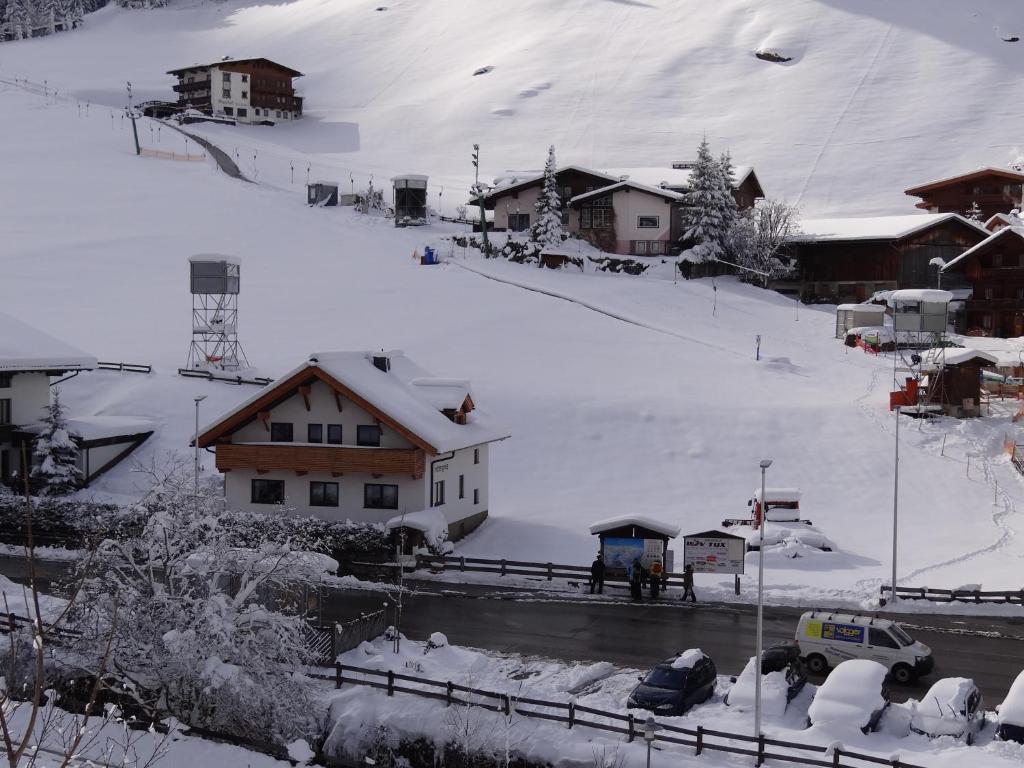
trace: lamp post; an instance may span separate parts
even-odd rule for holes
[[[646,720],[643,727],[643,737],[646,743],[647,749],[647,757],[646,764],[647,768],[651,768],[651,751],[652,745],[656,738],[657,731],[661,730],[661,726],[656,723],[653,717],[649,715]]]
[[[763,600],[764,540],[763,531],[766,515],[766,471],[772,464],[772,459],[762,459],[759,464],[761,471],[761,491],[758,518],[759,545],[758,550],[758,593],[756,639],[755,674],[755,737],[759,738],[761,734],[762,698],[761,694],[762,680],[761,660],[763,641]]]
[[[899,459],[899,431],[901,410],[899,406],[895,407],[896,418],[894,468],[893,526],[892,547],[892,559],[891,602],[895,604],[897,597],[896,583],[897,577],[898,510],[898,481]]]
[[[194,463],[194,499],[195,509],[198,514],[199,500],[198,488],[199,472],[199,403],[206,399],[206,395],[194,396],[195,412],[195,435],[194,440],[195,444]]]

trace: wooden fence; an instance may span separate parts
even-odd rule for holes
[[[926,587],[911,587],[897,586],[896,591],[896,597],[900,599],[922,600],[947,603],[956,602],[1010,604],[1024,605],[1024,588],[1018,590],[996,591],[935,589]],[[893,591],[891,585],[881,585],[880,594],[884,597],[887,593],[891,595]]]
[[[122,372],[144,373],[148,374],[152,372],[152,366],[145,364],[136,364],[121,362],[111,362],[99,361],[96,367],[106,370],[116,370]]]
[[[166,151],[147,148],[140,148],[140,156],[181,161],[201,162],[205,161],[206,157],[205,153],[195,154],[182,154],[170,151]]]
[[[569,729],[577,727],[599,730],[626,736],[628,743],[644,736],[645,719],[588,707],[572,702],[556,702],[473,688],[448,681],[441,681],[389,671],[375,670],[338,663],[333,676],[312,674],[314,678],[333,681],[338,689],[347,684],[368,687],[385,691],[389,697],[401,693],[442,701],[448,706],[454,705],[483,707],[504,714],[564,723]],[[758,766],[768,759],[795,765],[822,766],[826,768],[862,768],[863,763],[900,768],[921,768],[895,757],[883,758],[845,750],[839,745],[826,746],[782,741],[761,735],[757,737],[709,729],[699,725],[692,729],[658,722],[653,741],[693,748],[698,756],[707,750],[754,757]],[[793,750],[796,754],[782,753],[778,749]],[[458,694],[477,697],[472,700]]]

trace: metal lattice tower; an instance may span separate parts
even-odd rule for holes
[[[236,257],[213,254],[199,254],[190,258],[190,291],[192,295],[192,336],[187,365],[192,370],[237,370],[250,367],[237,337],[238,319],[238,297],[240,286],[240,260]]]

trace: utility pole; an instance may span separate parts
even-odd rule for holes
[[[140,156],[141,152],[136,122],[139,115],[132,105],[132,87],[129,80],[127,84],[128,104],[126,108],[126,114],[130,119],[132,124],[134,141],[136,154]]]
[[[900,406],[895,407],[896,419],[894,469],[893,527],[892,546],[892,559],[891,602],[895,604],[897,597],[897,577],[898,511],[898,484],[899,462],[899,444]]]
[[[772,464],[772,459],[762,459],[759,464],[761,471],[761,490],[757,518],[759,537],[758,560],[758,595],[756,637],[755,676],[755,738],[760,738],[761,734],[762,704],[762,658],[763,636],[763,606],[764,537],[763,532],[766,515],[767,504],[766,497],[766,471]]]
[[[489,253],[489,247],[487,233],[485,206],[483,198],[483,192],[479,182],[479,145],[474,143],[473,148],[472,160],[475,171],[474,193],[476,194],[479,206],[482,249],[484,256],[487,257]]]
[[[199,474],[199,404],[207,397],[206,395],[194,396],[195,410],[195,435],[194,472],[194,500],[195,510],[198,515],[199,503],[199,494],[198,490]]]

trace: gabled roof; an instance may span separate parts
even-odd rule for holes
[[[1007,213],[996,213],[984,222],[985,229],[991,232],[1003,227],[1010,226],[1020,223],[1020,219]]]
[[[301,72],[263,57],[254,57],[256,58],[233,59],[228,59],[220,60],[208,63],[196,63],[192,65],[167,71],[167,74],[174,75],[196,69],[235,64],[245,64],[257,62],[263,62],[279,69],[285,72],[290,76],[294,78],[304,76]]]
[[[617,168],[603,169],[603,173],[619,179],[632,181],[649,187],[669,189],[675,191],[689,191],[692,168],[636,167],[638,168]],[[733,170],[732,189],[738,189],[749,177],[753,177],[762,197],[763,191],[751,166],[735,166]]]
[[[633,526],[647,529],[671,538],[677,537],[681,531],[680,527],[654,518],[636,514],[628,514],[594,522],[589,528],[591,534],[595,535],[607,531],[628,526]]]
[[[969,181],[991,175],[995,175],[1008,180],[1024,182],[1024,173],[1005,168],[984,167],[972,171],[922,184],[905,190],[905,194],[912,196],[920,196],[936,189],[952,184]]]
[[[489,191],[483,195],[484,200],[496,197],[531,186],[542,180],[544,176],[543,171],[539,172],[523,172],[528,175],[520,175],[516,171],[495,180],[495,186]],[[572,171],[593,176],[599,179],[607,180],[608,184],[618,182],[619,178],[592,169],[577,165],[567,165],[556,169],[556,174]]]
[[[940,271],[944,272],[956,266],[963,266],[966,262],[967,258],[987,249],[991,246],[1003,239],[1016,237],[1024,242],[1024,228],[1016,226],[1007,226],[989,235],[989,237],[967,250],[943,266]]]
[[[678,192],[663,188],[647,186],[630,180],[625,180],[571,198],[569,203],[574,204],[595,197],[607,195],[621,189],[633,189],[671,201],[682,201],[685,196]]]
[[[0,371],[6,372],[21,371],[48,371],[56,373],[77,370],[91,370],[97,367],[96,358],[13,317],[5,314],[0,314],[0,327],[4,327],[0,338]]]
[[[812,219],[800,220],[799,225],[801,231],[789,238],[789,242],[809,242],[863,240],[897,240],[919,233],[932,227],[952,220],[956,220],[983,235],[989,234],[983,227],[956,213],[937,213],[935,214],[913,214],[894,216],[846,218]]]
[[[486,419],[475,413],[467,416],[467,424],[456,424],[440,412],[444,408],[459,408],[468,401],[472,408],[468,381],[449,379],[436,379],[399,351],[383,352],[345,351],[318,353],[229,412],[200,432],[199,445],[204,448],[251,422],[258,414],[295,395],[298,387],[319,380],[396,431],[416,446],[433,455],[504,439],[509,433],[487,423]],[[390,371],[382,371],[373,364],[373,356],[384,356],[390,359]]]

